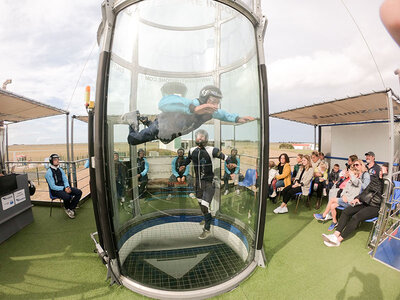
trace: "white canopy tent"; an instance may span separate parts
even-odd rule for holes
[[[69,133],[68,116],[69,112],[25,97],[0,88],[0,168],[1,172],[5,171],[5,161],[8,160],[8,125],[14,123],[52,116],[64,114],[66,115],[66,132],[67,154],[69,158]]]

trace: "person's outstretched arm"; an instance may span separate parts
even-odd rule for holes
[[[382,4],[380,8],[380,15],[382,22],[386,28],[389,33],[399,46],[400,46],[400,0],[385,0]]]

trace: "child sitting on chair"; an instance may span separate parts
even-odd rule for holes
[[[273,188],[273,192],[271,196],[272,197],[276,197],[276,181],[275,176],[279,173],[275,163],[274,161],[269,161],[269,170],[268,185],[271,185],[272,183]]]

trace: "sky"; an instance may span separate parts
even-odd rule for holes
[[[296,1],[262,0],[263,13],[268,20],[264,45],[267,69],[269,96],[269,108],[271,113],[331,100],[390,88],[399,95],[399,79],[393,73],[399,66],[400,50],[383,27],[379,17],[380,0],[346,0],[320,1],[316,0]],[[93,99],[97,72],[98,50],[96,39],[97,28],[101,21],[101,1],[53,0],[21,1],[0,0],[0,84],[10,78],[14,82],[6,87],[10,91],[38,101],[70,111],[71,115],[87,115],[84,106],[84,90],[86,85],[91,85]],[[65,116],[59,116],[9,125],[9,144],[42,144],[65,143]],[[312,127],[282,120],[270,119],[270,141],[313,141],[314,132]],[[87,142],[87,124],[75,120],[74,143]],[[364,40],[343,4],[348,7],[370,48],[378,67],[378,71]]]

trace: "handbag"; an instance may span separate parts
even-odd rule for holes
[[[366,190],[360,194],[358,198],[360,201],[369,205],[374,196],[377,194],[377,191],[371,191]]]

